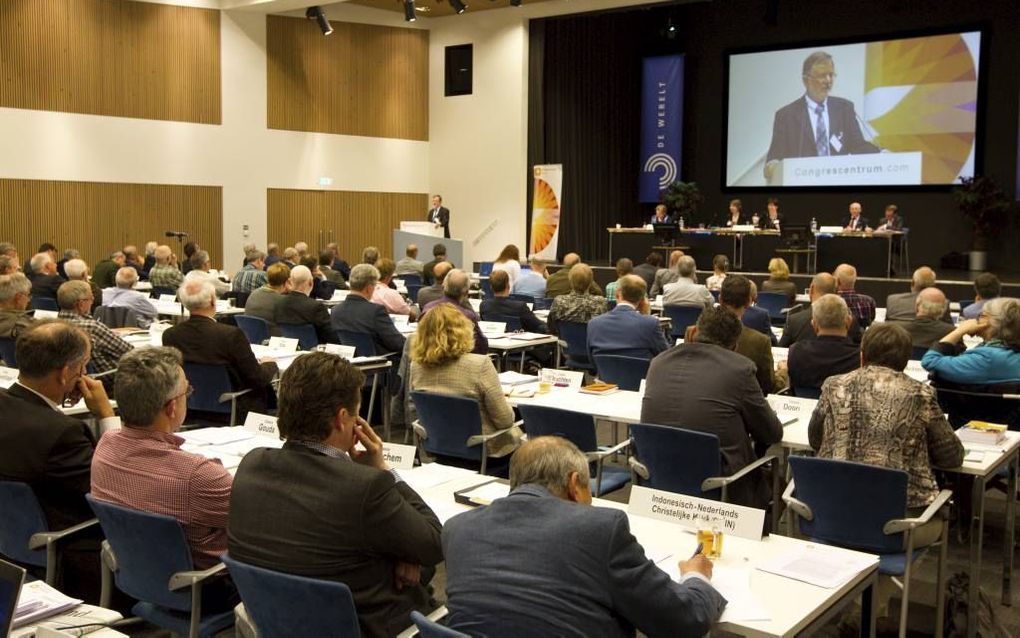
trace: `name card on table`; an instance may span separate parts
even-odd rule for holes
[[[384,442],[383,445],[383,456],[386,461],[397,470],[408,470],[413,469],[416,450],[416,446]]]
[[[501,335],[506,332],[506,322],[479,321],[478,324],[480,330],[486,337],[490,336]]]
[[[163,333],[171,327],[170,323],[154,322],[149,326],[150,344],[155,347],[159,347],[163,345]]]
[[[355,357],[356,347],[337,344],[320,344],[319,348],[324,352],[338,356],[349,361]]]
[[[818,402],[816,399],[793,397],[782,395],[768,395],[767,401],[785,425],[790,419],[801,419],[808,420],[816,407]]]
[[[254,412],[249,412],[244,423],[244,430],[258,436],[266,436],[274,438],[280,438],[277,422],[277,417],[262,414]]]
[[[177,300],[176,295],[172,294],[160,294],[158,300],[161,303],[165,303],[176,304]]]
[[[567,388],[573,391],[579,391],[583,381],[584,373],[580,371],[558,370],[556,369],[542,368],[540,378],[540,383],[549,383],[556,387]]]
[[[296,352],[300,341],[296,338],[276,337],[271,337],[268,343],[268,347],[270,350],[274,350],[286,352]]]
[[[350,290],[339,289],[335,289],[330,300],[335,301],[341,301],[345,300],[350,293]]]
[[[35,320],[54,319],[58,319],[58,311],[35,309],[32,314],[32,315]]]
[[[230,299],[224,299],[222,300],[216,300],[215,304],[217,312],[221,312],[230,310],[233,307]]]
[[[388,314],[391,320],[398,329],[408,324],[410,318],[408,315]]]
[[[637,486],[632,486],[627,512],[631,514],[677,524],[695,530],[716,527],[723,533],[755,541],[761,540],[765,522],[765,510],[758,509]]]

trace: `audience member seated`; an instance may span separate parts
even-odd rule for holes
[[[723,254],[718,254],[713,257],[712,266],[713,264],[713,275],[709,276],[705,285],[709,291],[720,290],[723,282],[727,275],[730,264],[727,256]]]
[[[277,243],[271,242],[267,244],[266,258],[265,262],[267,270],[270,266],[283,261],[280,251],[280,247]]]
[[[442,541],[446,562],[447,626],[470,635],[562,636],[634,636],[635,629],[648,636],[706,636],[727,603],[709,583],[713,564],[700,553],[686,560],[679,560],[680,582],[675,582],[650,559],[630,531],[627,515],[621,510],[591,506],[587,457],[569,441],[555,437],[539,437],[524,444],[510,461],[510,496],[450,519],[443,528]]]
[[[195,242],[189,241],[183,245],[183,259],[179,266],[182,276],[187,274],[193,267],[192,258],[196,252],[200,249],[199,245]],[[176,256],[172,256],[172,264],[177,267]]]
[[[396,289],[389,287],[394,278],[395,264],[390,258],[382,258],[377,261],[378,283],[375,287],[371,301],[384,307],[389,314],[409,316],[412,321],[416,318],[417,312],[412,307]]]
[[[744,325],[757,331],[768,337],[772,346],[778,345],[778,341],[772,329],[770,311],[756,305],[758,298],[757,285],[752,281],[748,279],[751,296],[751,304],[745,310],[741,318]]]
[[[592,283],[593,273],[591,268],[587,264],[576,263],[569,270],[569,279],[571,290],[568,294],[559,295],[554,298],[548,317],[548,328],[551,333],[558,334],[558,322],[565,321],[579,323],[587,323],[594,317],[605,313],[608,308],[607,299],[598,291],[593,293],[590,289]]]
[[[788,314],[782,337],[779,342],[780,347],[790,347],[794,343],[803,340],[811,340],[816,337],[811,322],[811,306],[800,305]],[[836,293],[836,280],[830,273],[817,273],[813,278],[809,288],[809,299],[812,304],[824,295]],[[860,342],[862,332],[856,319],[851,313],[851,323],[848,333],[849,338],[856,343]]]
[[[571,293],[573,289],[570,280],[570,272],[573,267],[581,262],[581,258],[579,254],[575,253],[568,253],[563,258],[562,267],[547,278],[545,296],[548,298],[554,298]],[[589,284],[587,292],[593,295],[601,295],[603,290],[592,280]]]
[[[423,263],[417,259],[418,253],[418,249],[417,245],[412,243],[407,245],[405,249],[405,256],[396,262],[395,269],[395,273],[397,277],[408,274],[413,275],[417,275],[420,279],[423,275]]]
[[[231,286],[231,291],[243,293],[251,293],[256,290],[265,285],[267,280],[267,274],[265,271],[265,254],[257,250],[253,250],[245,253],[245,263],[242,269],[235,274]]]
[[[243,459],[234,478],[229,511],[228,544],[229,554],[238,561],[269,569],[312,578],[342,582],[351,589],[363,636],[393,636],[410,626],[410,611],[430,612],[429,597],[425,589],[433,567],[443,560],[440,541],[441,523],[417,493],[387,468],[380,438],[358,414],[364,375],[348,362],[331,354],[317,352],[298,357],[283,375],[280,385],[278,428],[285,443],[282,449],[261,448],[250,451]]]
[[[303,241],[299,241],[294,244],[294,248],[297,253],[297,259],[300,261],[304,259],[308,254],[308,244]]]
[[[447,260],[447,249],[445,245],[441,243],[436,243],[433,247],[433,260],[424,264],[423,269],[423,285],[430,286],[437,283],[437,278],[433,271],[438,264],[445,262],[450,263],[450,270],[456,266]]]
[[[109,307],[127,307],[136,313],[139,327],[146,329],[157,316],[156,308],[148,296],[132,288],[137,282],[138,273],[135,269],[126,266],[117,271],[115,280],[116,287],[103,289],[102,305]]]
[[[921,291],[936,286],[936,274],[930,267],[924,266],[914,271],[912,278],[911,292],[891,294],[886,297],[886,321],[903,321],[912,322],[917,315],[916,302],[918,296]],[[951,326],[953,322],[949,310],[948,304],[945,304],[943,316],[935,318],[943,321]]]
[[[649,297],[652,299],[663,293],[663,289],[666,284],[673,283],[679,278],[678,265],[679,259],[685,255],[682,250],[673,250],[670,254],[668,268],[660,269],[656,274],[655,279],[649,293]]]
[[[148,279],[149,272],[155,264],[155,252],[158,247],[158,243],[154,241],[148,241],[145,246],[145,256],[143,262],[141,275],[143,279]]]
[[[89,336],[91,344],[91,361],[96,374],[103,373],[117,368],[121,357],[133,350],[133,346],[128,343],[106,326],[92,318],[90,311],[94,301],[92,290],[85,281],[66,281],[59,287],[57,300],[60,310],[57,317],[81,329]],[[108,382],[104,384],[112,388],[113,384]],[[113,378],[108,375],[103,381]]]
[[[849,311],[844,300],[836,294],[826,294],[813,303],[811,324],[816,334],[816,339],[799,341],[790,348],[787,362],[790,388],[805,388],[819,390],[827,378],[856,370],[860,365],[860,351],[858,345],[848,338],[850,319]]]
[[[1001,293],[1001,284],[997,276],[989,272],[984,272],[976,277],[974,283],[975,297],[974,302],[961,310],[961,317],[965,319],[977,319],[980,315],[985,303],[990,300],[999,297]]]
[[[508,244],[503,249],[493,264],[492,272],[502,271],[507,273],[510,281],[510,288],[514,285],[521,274],[520,255],[518,247],[513,244]]]
[[[529,260],[530,270],[526,271],[522,271],[520,276],[512,287],[512,294],[526,295],[538,299],[545,298],[546,294],[547,277],[546,272],[546,263],[540,258],[534,256]]]
[[[358,264],[351,269],[350,292],[346,300],[333,308],[330,314],[330,322],[333,330],[339,333],[340,330],[369,334],[374,342],[377,354],[399,353],[403,350],[405,339],[396,328],[383,305],[372,302],[376,289],[386,287],[379,283],[379,271],[373,266],[366,264]]]
[[[57,248],[51,243],[45,242],[41,244],[33,257],[33,261],[39,254],[46,254],[55,265],[57,259]],[[32,260],[30,260],[25,273],[29,278],[29,279],[34,281],[35,276],[43,272],[33,265]]]
[[[346,261],[342,259],[339,253],[338,243],[332,242],[327,244],[326,248],[332,255],[332,263],[330,267],[341,275],[345,281],[350,278],[351,267]]]
[[[65,269],[66,263],[74,259],[80,259],[80,251],[73,248],[69,248],[64,251],[62,258],[57,263],[57,273],[66,280],[68,279]]]
[[[915,316],[912,320],[904,321],[890,321],[903,327],[911,336],[913,347],[918,348],[930,348],[934,342],[939,341],[953,330],[953,324],[946,322],[943,318],[947,312],[949,304],[944,294],[940,289],[933,287],[923,288],[916,296],[915,303]]]
[[[649,315],[650,305],[645,293],[646,289],[644,280],[635,275],[626,275],[618,281],[616,292],[617,307],[606,313],[592,318],[588,324],[587,339],[587,347],[592,356],[600,354],[613,354],[650,359],[669,348],[658,318]]]
[[[19,337],[17,344],[19,378],[8,390],[0,390],[0,413],[4,414],[0,435],[0,480],[25,482],[31,487],[39,502],[50,529],[59,531],[94,517],[83,496],[90,490],[90,467],[95,441],[90,427],[84,422],[63,414],[59,408],[66,398],[76,402],[82,398],[91,415],[98,420],[100,431],[119,427],[120,419],[116,417],[101,383],[84,375],[90,356],[89,338],[81,330],[61,321],[50,320],[38,323]],[[99,542],[94,535],[91,539],[67,543],[63,558],[64,581],[57,585],[62,592],[97,603],[99,590]]]
[[[191,259],[192,267],[186,276],[186,279],[198,279],[205,280],[213,285],[217,296],[221,297],[231,289],[230,284],[219,279],[219,277],[210,272],[211,268],[211,262],[208,252],[203,250],[197,250]]]
[[[33,297],[42,298],[56,299],[57,290],[65,280],[57,272],[56,263],[49,253],[41,252],[32,257],[30,264],[32,273],[29,277],[32,283],[31,293]]]
[[[857,276],[856,268],[848,264],[840,264],[835,270],[833,274],[836,280],[838,294],[846,301],[849,311],[856,319],[862,329],[866,329],[875,319],[876,302],[872,297],[856,292],[855,287]]]
[[[143,257],[139,253],[137,247],[133,245],[126,245],[122,250],[124,257],[124,264],[125,266],[134,268],[138,273],[140,278],[142,277],[142,273],[145,261]]]
[[[318,266],[320,272],[326,280],[335,285],[337,289],[347,289],[346,278],[340,271],[333,268],[334,260],[334,255],[332,251],[328,250],[324,250],[319,255]]]
[[[210,282],[193,279],[186,281],[177,294],[185,307],[190,313],[190,318],[166,330],[163,334],[163,344],[177,349],[182,353],[184,362],[226,367],[234,392],[248,388],[252,391],[238,398],[238,414],[242,422],[248,410],[264,413],[272,402],[272,389],[269,384],[277,372],[277,364],[271,359],[257,360],[243,332],[238,327],[215,321],[215,290]]]
[[[473,341],[471,324],[455,304],[438,304],[424,313],[410,347],[411,358],[410,387],[411,391],[423,391],[464,397],[477,400],[481,414],[483,434],[491,434],[499,430],[510,429],[506,434],[487,441],[486,448],[490,456],[501,457],[512,453],[519,443],[522,433],[514,424],[514,413],[503,394],[495,367],[487,356],[472,353]]]
[[[772,258],[768,263],[769,278],[764,281],[762,285],[762,291],[785,294],[787,298],[786,307],[791,308],[796,304],[797,286],[790,279],[790,271],[787,262],[781,258]]]
[[[616,269],[617,279],[607,284],[605,291],[606,300],[612,301],[616,299],[616,290],[621,278],[632,273],[634,269],[632,260],[628,258],[620,258],[616,264]]]
[[[763,450],[782,439],[782,424],[766,401],[755,377],[755,365],[735,351],[740,335],[746,330],[735,313],[723,307],[711,307],[702,312],[697,323],[697,342],[688,341],[659,355],[651,362],[642,403],[641,422],[678,427],[713,434],[719,437],[724,475],[732,474],[758,459],[753,445]],[[772,487],[759,470],[729,486],[729,502],[760,508],[767,507]]]
[[[443,297],[443,285],[448,272],[453,269],[453,265],[449,262],[444,261],[436,264],[432,270],[432,284],[419,290],[417,300],[417,305],[422,309],[432,302]]]
[[[650,289],[654,282],[657,274],[662,268],[662,256],[660,253],[653,251],[646,256],[645,262],[633,268],[633,273],[643,279],[646,283],[646,290]],[[607,298],[611,298],[607,293]]]
[[[374,246],[368,246],[363,249],[362,256],[362,263],[368,264],[374,266],[378,260],[380,256],[378,248]]]
[[[954,434],[937,401],[934,389],[926,384],[912,379],[903,373],[912,352],[910,336],[900,325],[884,323],[873,327],[865,333],[861,346],[861,367],[853,372],[826,380],[809,425],[809,442],[819,457],[863,463],[902,470],[908,473],[908,517],[919,515],[937,496],[939,489],[932,472],[932,467],[951,468],[961,466],[965,449]],[[941,519],[914,532],[914,548],[929,545],[937,540],[941,527]]]
[[[266,284],[251,293],[245,306],[245,315],[261,318],[268,322],[271,336],[283,336],[276,322],[276,310],[279,304],[290,290],[290,268],[279,261],[268,267],[266,273],[267,277]]]
[[[116,377],[118,404],[124,427],[104,434],[98,444],[92,462],[91,491],[94,498],[129,508],[172,517],[182,524],[197,569],[206,569],[216,564],[227,546],[226,532],[232,477],[220,461],[182,450],[184,439],[176,435],[186,417],[188,397],[193,391],[184,373],[180,352],[168,346],[136,349],[122,359]],[[203,603],[208,602],[208,594],[203,587]]]
[[[83,281],[89,285],[93,295],[93,308],[101,304],[103,296],[102,289],[98,286],[94,280],[90,280],[88,265],[82,259],[75,258],[67,261],[64,265],[65,275],[69,281]],[[92,308],[87,310],[91,314]]]
[[[319,343],[337,343],[336,335],[330,324],[330,317],[325,305],[310,297],[314,284],[313,274],[305,265],[295,266],[290,271],[290,288],[276,305],[275,320],[276,324],[310,324],[314,326]]]
[[[12,274],[16,272],[20,272],[20,268],[15,258],[7,255],[0,255],[0,275]]]
[[[283,262],[292,269],[298,265],[299,265],[300,257],[299,252],[293,247],[286,247],[283,252]]]
[[[682,255],[677,261],[677,276],[674,281],[663,286],[663,305],[696,306],[710,307],[715,303],[715,299],[705,286],[696,283],[696,263],[693,257]]]
[[[149,272],[149,280],[153,287],[169,288],[176,289],[183,283],[184,275],[178,268],[176,262],[176,257],[172,252],[169,246],[163,245],[159,245],[155,251],[156,264]]]
[[[319,260],[312,255],[306,254],[298,260],[300,265],[308,269],[311,274],[313,283],[311,291],[308,296],[312,299],[323,300],[328,300],[332,298],[335,289],[328,281],[325,276],[319,268]]]
[[[453,269],[446,276],[444,280],[444,296],[422,307],[422,317],[432,309],[441,305],[453,305],[466,318],[473,324],[474,338],[474,346],[473,353],[478,354],[486,354],[488,350],[488,341],[478,325],[479,318],[467,301],[470,283],[467,273],[458,269]]]
[[[940,379],[959,384],[986,385],[1020,381],[1020,299],[997,297],[986,302],[978,319],[967,319],[958,324],[955,329],[932,346],[922,359],[922,365],[925,370],[935,373]],[[982,336],[984,343],[956,355],[964,336]]]
[[[22,272],[16,272],[12,274],[0,275],[0,338],[17,339],[21,333],[31,327],[34,323],[32,316],[27,310],[31,297],[32,284]]]
[[[509,277],[505,271],[494,271],[490,277],[490,283],[494,297],[490,299],[483,300],[480,307],[480,315],[483,320],[497,321],[495,316],[499,315],[515,317],[519,319],[524,330],[529,332],[546,333],[548,328],[545,323],[538,319],[525,302],[509,298]]]
[[[115,251],[106,259],[102,260],[95,266],[92,277],[92,281],[102,289],[110,288],[116,285],[115,280],[116,274],[119,269],[125,266],[125,261],[123,252],[119,251]]]

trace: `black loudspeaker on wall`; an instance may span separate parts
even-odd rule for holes
[[[445,47],[445,96],[468,95],[472,94],[473,76],[473,44],[464,44],[463,45],[449,46]]]

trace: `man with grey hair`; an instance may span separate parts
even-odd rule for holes
[[[816,339],[796,342],[789,350],[787,364],[790,380],[790,386],[795,395],[816,398],[824,381],[829,377],[853,371],[860,366],[860,353],[858,345],[848,338],[851,317],[845,301],[836,294],[827,294],[812,303],[812,326],[816,334]]]
[[[380,256],[378,248],[374,246],[368,246],[363,249],[362,256],[362,263],[371,265],[375,265]]]
[[[32,296],[36,298],[47,298],[55,300],[57,290],[64,280],[57,272],[56,263],[48,253],[40,252],[33,256],[30,263],[30,273],[29,278],[32,282]]]
[[[888,295],[886,301],[886,321],[912,321],[916,315],[916,300],[920,291],[936,286],[936,272],[928,266],[923,266],[914,271],[912,278],[911,292],[897,293]],[[947,303],[944,314],[937,318],[952,326],[952,320]]]
[[[467,273],[459,269],[452,269],[446,276],[443,283],[444,296],[429,303],[422,307],[421,317],[439,304],[450,304],[454,306],[468,319],[473,323],[475,346],[472,352],[476,354],[486,354],[488,350],[488,341],[478,325],[480,318],[467,302],[470,285],[470,280]]]
[[[276,307],[275,321],[277,325],[286,324],[305,325],[309,324],[314,326],[319,343],[338,343],[335,333],[330,324],[330,317],[325,305],[317,300],[310,297],[315,282],[311,270],[306,266],[301,265],[293,267],[290,274],[290,290],[285,294]]]
[[[149,280],[153,287],[176,289],[181,285],[184,279],[184,275],[178,268],[175,262],[175,257],[169,246],[161,245],[156,248],[155,256],[156,264],[149,272]]]
[[[780,347],[789,348],[792,344],[802,340],[811,340],[817,338],[811,323],[811,305],[800,305],[789,313],[782,337],[779,342]],[[814,275],[809,288],[809,299],[812,303],[826,294],[834,294],[837,290],[835,278],[829,273],[821,272]],[[851,323],[848,333],[849,339],[859,344],[862,332],[856,318],[851,315]]]
[[[94,300],[92,290],[88,283],[78,280],[65,282],[58,290],[57,301],[60,309],[58,318],[82,329],[90,338],[92,350],[92,362],[95,373],[103,373],[117,368],[118,360],[134,348],[106,326],[91,317],[91,309]],[[112,378],[108,376],[104,378],[104,384],[112,388]]]
[[[849,264],[840,264],[833,273],[837,286],[837,294],[846,301],[850,314],[854,316],[861,327],[865,329],[875,320],[876,301],[873,297],[854,291],[857,278],[857,271],[855,267]]]
[[[279,244],[273,242],[267,243],[267,256],[265,262],[266,268],[278,262],[282,261]]]
[[[330,324],[337,334],[345,332],[369,334],[373,340],[377,354],[400,353],[404,350],[405,339],[396,328],[385,307],[372,301],[376,286],[383,285],[379,283],[379,273],[375,266],[367,264],[358,264],[352,268],[349,282],[350,292],[346,300],[333,308],[330,314]]]
[[[69,279],[66,273],[65,267],[67,262],[71,260],[80,258],[80,253],[77,249],[69,248],[64,251],[63,256],[57,263],[57,271],[60,276],[65,279]]]
[[[954,330],[954,326],[950,323],[945,322],[943,318],[947,311],[949,304],[945,294],[939,289],[935,287],[929,287],[922,290],[916,295],[915,304],[915,315],[911,321],[893,320],[888,322],[902,326],[910,334],[913,347],[927,349]]]
[[[544,635],[617,636],[632,635],[635,629],[647,635],[705,636],[719,617],[727,601],[711,586],[712,564],[701,552],[679,562],[680,582],[675,582],[649,559],[630,531],[626,513],[616,509],[591,507],[588,461],[574,444],[560,437],[535,437],[517,450],[510,462],[510,496],[452,518],[445,524],[441,536],[447,571],[448,627],[473,635]],[[537,538],[548,539],[540,544],[521,540]]]
[[[102,290],[96,283],[89,278],[89,269],[87,263],[78,257],[67,261],[64,266],[64,271],[66,279],[70,281],[83,281],[89,284],[91,290],[93,295],[93,304],[96,306],[101,304],[103,295]]]
[[[395,274],[398,278],[404,275],[417,275],[420,279],[423,274],[423,263],[417,259],[418,253],[418,246],[412,243],[407,245],[405,249],[405,257],[397,261],[395,267]]]
[[[308,252],[308,244],[303,241],[299,241],[294,244],[294,248],[297,253],[298,260],[304,257]]]
[[[436,264],[431,271],[434,283],[420,289],[418,293],[417,302],[419,308],[423,308],[435,300],[440,299],[444,296],[443,288],[446,276],[454,267],[452,263],[447,261],[443,261]]]
[[[684,254],[682,250],[673,250],[669,256],[668,267],[657,271],[653,284],[649,293],[649,297],[654,299],[658,295],[663,293],[665,285],[675,282],[679,277],[678,266],[680,259]]]
[[[27,310],[31,296],[31,290],[32,284],[21,271],[6,275],[0,275],[0,338],[15,339],[24,331],[33,325],[33,319]]]
[[[15,258],[5,255],[0,255],[0,275],[16,273],[20,271],[20,266]]]
[[[219,277],[211,273],[211,264],[210,257],[208,252],[200,249],[195,252],[191,259],[192,269],[185,275],[185,279],[202,279],[207,281],[212,284],[216,292],[217,296],[221,296],[230,290],[230,284],[225,281],[220,280]]]
[[[665,284],[662,290],[663,298],[662,305],[675,305],[693,307],[701,306],[708,307],[714,304],[715,299],[704,285],[696,283],[696,263],[692,256],[683,255],[678,258],[676,266],[677,276],[673,282]]]
[[[103,289],[102,305],[109,307],[125,307],[133,310],[137,314],[139,327],[147,328],[157,315],[155,306],[146,295],[132,289],[138,278],[136,269],[125,266],[117,271],[115,279],[116,287]]]
[[[248,264],[248,254],[258,249],[254,242],[245,242],[242,247],[242,252],[244,256],[242,266]]]
[[[182,525],[197,569],[206,569],[215,565],[226,548],[226,529],[232,477],[219,461],[182,450],[183,439],[176,435],[187,415],[187,400],[193,391],[182,367],[183,360],[179,351],[168,347],[152,347],[134,350],[122,358],[116,377],[118,407],[124,423],[122,429],[105,433],[99,442],[92,461],[91,492],[94,499],[134,509],[173,517]],[[203,610],[206,610],[207,594],[203,587]]]
[[[238,418],[242,421],[249,410],[264,413],[275,399],[270,383],[278,371],[276,363],[271,359],[257,360],[244,333],[235,326],[217,322],[215,318],[215,290],[209,282],[197,279],[189,279],[181,287],[178,296],[191,315],[189,319],[166,330],[163,334],[163,344],[176,348],[182,353],[184,362],[225,367],[234,391],[247,389],[252,391],[238,398]]]
[[[124,254],[119,250],[110,254],[108,258],[100,261],[93,270],[92,281],[96,283],[101,289],[105,289],[115,286],[115,279],[117,270],[125,266]]]
[[[293,268],[298,265],[299,261],[299,254],[297,250],[293,247],[287,247],[283,252],[283,260],[289,267]]]
[[[246,253],[244,267],[239,271],[235,275],[230,288],[235,292],[250,293],[265,285],[267,281],[267,275],[265,271],[265,263],[266,255],[262,252],[254,248]]]

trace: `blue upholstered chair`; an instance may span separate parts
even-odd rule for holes
[[[433,619],[438,615],[435,611],[428,617],[417,611],[411,611],[411,619],[418,631],[419,635],[423,638],[469,638],[469,635],[457,631],[440,624]],[[446,612],[445,606],[436,611],[441,611],[440,617],[445,616]]]
[[[663,314],[670,319],[671,325],[671,338],[676,339],[683,338],[688,327],[695,324],[704,308],[703,306],[664,305],[663,308]]]
[[[587,323],[563,321],[557,324],[560,338],[560,344],[564,351],[565,358],[564,363],[567,368],[589,372],[595,372],[595,365],[590,359],[587,347]]]
[[[238,314],[233,317],[237,325],[244,333],[250,344],[258,345],[267,342],[270,338],[270,329],[268,321],[259,317]]]
[[[319,339],[314,325],[310,324],[290,324],[280,323],[278,326],[283,336],[289,338],[298,338],[299,346],[302,350],[314,350],[319,344]]]
[[[651,360],[644,358],[610,354],[597,354],[592,357],[598,372],[598,377],[603,381],[616,384],[623,390],[635,391],[639,390],[641,381],[646,378]]]
[[[509,436],[510,428],[489,434],[483,434],[481,414],[478,401],[470,398],[418,391],[413,391],[411,396],[419,418],[412,425],[418,445],[425,451],[432,455],[464,460],[479,464],[481,474],[487,474],[489,457],[485,452],[484,444],[491,439],[502,436]]]
[[[250,392],[250,389],[234,391],[226,368],[222,365],[214,365],[185,362],[183,366],[188,383],[194,388],[194,392],[188,399],[188,409],[203,412],[231,415],[229,425],[237,425],[237,399],[241,396]]]

